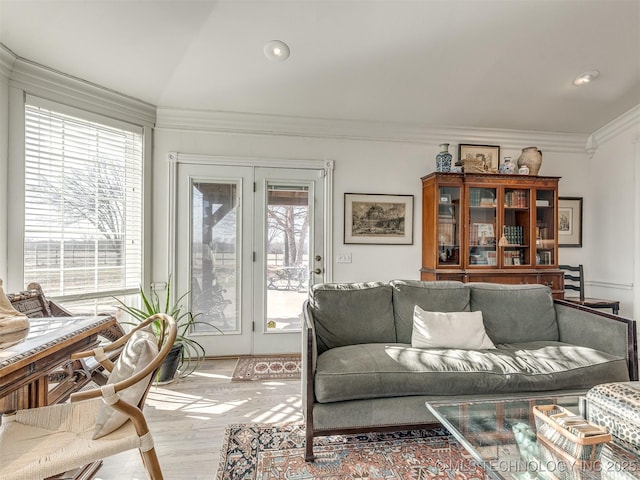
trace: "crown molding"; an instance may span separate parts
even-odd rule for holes
[[[155,123],[156,107],[147,103],[81,79],[60,72],[16,56],[10,78],[10,86],[23,90],[27,93],[95,113],[142,126],[152,127]]]
[[[0,43],[0,76],[5,76],[3,77],[9,78],[13,69],[14,64],[17,57],[9,48],[4,45],[5,44]]]
[[[487,129],[456,127],[427,127],[411,124],[314,118],[232,112],[182,109],[166,107],[158,107],[157,111],[156,130],[193,131],[258,135],[273,135],[356,140],[413,143],[436,145],[455,139],[458,143],[481,144],[499,144],[504,149],[521,149],[526,146],[535,145],[544,151],[552,151],[570,153],[585,153],[585,145],[589,135],[563,133],[498,129]]]
[[[592,135],[593,139],[596,145],[600,145],[614,137],[624,130],[635,125],[640,126],[640,104],[639,104],[611,121],[596,131]]]

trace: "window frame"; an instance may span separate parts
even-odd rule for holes
[[[152,134],[156,111],[155,107],[140,101],[40,66],[24,63],[19,58],[14,66],[9,91],[8,199],[12,207],[7,209],[7,276],[5,280],[5,291],[19,291],[25,289],[24,274],[24,233],[25,211],[24,197],[25,163],[25,106],[29,97],[56,111],[92,121],[118,127],[122,126],[140,128],[142,135],[142,270],[141,285],[150,285],[152,247],[150,231],[151,175]],[[48,295],[53,299],[59,301],[87,300],[135,293],[138,289],[129,288],[120,290],[70,295],[59,297]],[[23,70],[29,70],[32,76],[22,76]]]
[[[120,141],[121,137],[115,132],[125,132],[136,137],[133,144],[126,144],[141,149],[132,157],[127,156],[124,163],[120,162],[120,166],[127,168],[126,165],[135,165],[135,169],[131,171],[135,177],[135,184],[124,183],[119,199],[124,201],[124,205],[132,206],[127,200],[129,187],[133,185],[136,198],[135,203],[140,202],[136,207],[142,216],[143,200],[143,164],[144,154],[142,149],[143,143],[143,131],[142,127],[88,113],[27,94],[25,102],[25,174],[34,175],[39,175],[33,168],[52,168],[57,171],[58,161],[64,162],[58,166],[63,170],[72,169],[76,166],[86,165],[90,168],[102,164],[97,158],[89,159],[88,163],[83,160],[84,150],[79,150],[81,156],[74,159],[74,149],[79,147],[82,149],[96,147],[111,149],[109,140],[116,138]],[[132,232],[137,241],[138,245],[133,251],[137,261],[132,266],[135,279],[133,284],[124,285],[120,288],[114,288],[100,291],[99,286],[95,284],[98,275],[109,270],[109,267],[101,267],[98,263],[90,262],[86,267],[81,269],[81,276],[93,277],[94,284],[90,286],[83,292],[78,291],[56,295],[55,291],[46,286],[46,274],[41,280],[33,275],[24,282],[35,281],[41,283],[49,295],[64,301],[68,301],[72,298],[81,299],[90,299],[108,296],[119,295],[128,292],[136,291],[142,279],[142,243],[143,217],[134,221],[134,228]],[[44,236],[55,242],[57,238],[64,246],[64,250],[60,250],[61,264],[49,272],[52,276],[69,279],[73,284],[73,276],[72,272],[75,268],[65,266],[62,259],[67,257],[66,249],[72,245],[66,243],[73,239],[67,235],[75,236],[79,232],[71,225],[68,230],[63,226],[59,235]],[[27,191],[31,193],[30,197],[32,201],[39,195],[40,186],[32,184],[29,189],[25,180],[25,193],[23,197],[25,204],[25,210],[23,230],[27,231],[27,224],[32,235],[40,236],[36,233],[39,229],[39,221],[32,216],[37,212],[32,205],[27,219]],[[43,137],[38,132],[43,132],[46,143],[49,125],[56,130],[52,130],[54,145],[50,155],[48,144],[32,143]],[[61,212],[54,209],[51,213],[57,217],[52,217],[52,222],[41,225],[49,231],[51,225],[55,230],[59,214],[62,222],[69,213],[66,211]],[[128,245],[129,241],[128,227],[133,226],[125,219],[123,235],[126,242],[122,257],[128,258],[131,252]],[[28,157],[34,158],[33,152],[39,157],[38,153],[44,153],[43,162],[38,161],[32,165],[27,164]],[[32,118],[34,122],[28,130],[37,136],[28,141],[26,123],[26,117]],[[94,230],[88,239],[90,243],[100,240],[102,236]],[[23,242],[23,273],[26,269],[27,245]],[[96,141],[93,132],[105,132],[102,140]],[[68,193],[72,198],[75,192],[63,190],[57,193],[63,198]],[[119,266],[124,267],[124,271],[128,271],[126,262]],[[106,252],[101,249],[94,253],[98,255]],[[64,138],[70,139],[72,143],[68,143]],[[56,151],[59,147],[65,150]],[[97,291],[89,291],[95,287]],[[107,196],[100,199],[108,200]],[[86,123],[86,130],[82,127]],[[57,128],[64,128],[58,132]],[[114,265],[110,269],[119,267]],[[73,140],[78,139],[80,144]],[[65,179],[64,174],[60,179]],[[130,164],[129,161],[137,162]],[[55,142],[60,139],[60,143]]]

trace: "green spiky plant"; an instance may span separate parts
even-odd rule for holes
[[[210,326],[222,333],[218,328],[205,321],[198,321],[197,318],[201,313],[194,314],[189,311],[183,311],[182,302],[189,293],[187,292],[180,296],[175,302],[171,303],[171,278],[168,279],[165,298],[161,301],[158,295],[154,290],[149,297],[140,286],[139,292],[142,303],[142,308],[138,308],[127,305],[121,300],[114,297],[121,304],[121,309],[130,315],[136,321],[130,322],[121,322],[125,324],[134,325],[157,313],[164,313],[174,318],[177,325],[177,336],[174,344],[182,344],[181,355],[178,368],[179,375],[175,379],[186,377],[196,370],[205,357],[205,348],[195,340],[188,337],[189,331],[197,324]],[[151,324],[154,333],[158,340],[158,346],[162,345],[166,336],[165,323],[158,320]]]

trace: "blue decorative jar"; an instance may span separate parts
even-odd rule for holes
[[[504,157],[504,161],[503,162],[500,166],[500,173],[508,174],[512,174],[516,173],[516,167],[515,163],[511,161],[511,157]]]
[[[445,143],[446,144],[440,144],[440,153],[437,154],[436,159],[436,172],[450,172],[452,163],[452,155],[448,151],[449,144]]]

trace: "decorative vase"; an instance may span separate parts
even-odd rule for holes
[[[452,155],[448,151],[449,144],[445,143],[446,144],[440,144],[440,153],[437,154],[436,159],[436,172],[450,172],[451,170]]]
[[[500,167],[500,173],[509,174],[514,174],[516,170],[516,165],[512,162],[511,157],[505,157],[503,162],[501,166]]]
[[[522,153],[518,159],[517,164],[519,168],[524,166],[528,167],[529,173],[531,175],[537,175],[541,166],[542,160],[542,152],[535,147],[527,147],[522,150]]]

